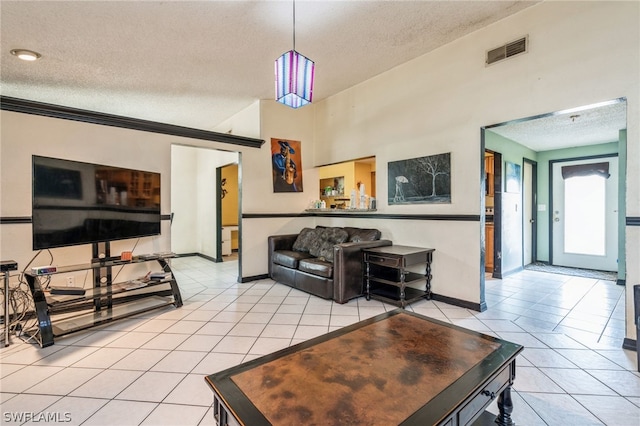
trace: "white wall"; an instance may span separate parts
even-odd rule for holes
[[[213,258],[217,258],[216,241],[218,231],[216,227],[216,167],[238,162],[238,153],[202,148],[173,145],[172,150],[172,211],[174,215],[172,227],[172,251],[179,254],[190,253],[199,253]]]
[[[378,193],[384,195],[387,185],[387,162],[446,152],[452,152],[452,203],[448,205],[389,206],[383,196],[378,196],[380,213],[481,214],[480,165],[483,157],[480,151],[480,130],[483,126],[623,97],[628,100],[628,161],[627,216],[640,216],[639,74],[640,50],[638,31],[639,4],[635,2],[543,2],[466,37],[316,104],[315,159],[318,165],[372,155],[376,156]],[[387,221],[383,235],[398,244],[432,245],[437,250],[434,257],[434,289],[438,293],[475,302],[479,302],[480,260],[480,225],[446,221],[410,223]],[[530,44],[528,53],[488,67],[484,65],[484,51],[527,34]],[[640,282],[637,265],[640,251],[637,227],[627,227],[628,286]],[[627,296],[627,336],[633,336],[633,315],[629,290]]]
[[[220,133],[228,133],[236,135],[241,135],[245,137],[260,138],[260,101],[256,101],[248,107],[221,123],[211,130]]]
[[[204,178],[211,188],[215,188],[215,165],[236,161],[238,153],[222,153],[228,157],[221,160],[207,160],[208,156],[221,153],[212,149],[227,149],[250,150],[250,148],[174,136],[164,135],[6,111],[0,111],[1,128],[0,151],[0,218],[31,218],[32,154],[157,172],[161,173],[161,215],[171,214],[172,196],[176,196],[185,210],[194,210],[193,203],[197,198],[192,182],[198,182],[201,176],[187,174],[198,168],[191,166],[199,161],[212,164]],[[21,271],[38,252],[32,250],[32,231],[30,223],[2,223],[0,227],[0,259],[5,260],[16,260]],[[191,236],[201,235],[198,227],[189,222],[172,230],[168,220],[162,220],[160,236],[115,241],[111,243],[112,255],[135,248],[134,254],[152,253],[172,250],[172,235]],[[88,263],[91,258],[91,244],[51,249],[52,260],[46,250],[36,258],[31,266],[46,265],[70,265]],[[171,154],[173,145],[203,147],[208,154],[199,159],[195,157],[183,167],[177,164],[175,169],[185,180],[180,188],[172,188],[172,165]],[[215,214],[211,214],[211,226],[215,227]],[[127,268],[127,272],[136,273],[135,268]],[[187,252],[197,251],[188,246]],[[214,194],[206,197],[211,200],[215,198]],[[215,239],[215,231],[211,238]]]
[[[173,145],[171,149],[171,211],[174,215],[171,227],[172,235],[176,235],[171,242],[171,248],[173,252],[182,254],[199,252],[200,248],[198,237],[198,229],[194,225],[197,219],[196,215],[197,209],[197,197],[193,196],[197,183],[197,149],[185,146]]]
[[[295,110],[274,101],[261,101],[260,109],[261,127],[260,137],[266,141],[261,150],[246,150],[241,156],[242,180],[242,213],[299,213],[305,211],[311,200],[319,197],[319,182],[317,170],[314,170],[313,108],[305,107]],[[250,277],[266,274],[268,270],[267,261],[267,236],[273,235],[298,232],[303,226],[314,226],[313,218],[290,218],[282,220],[276,219],[243,219],[241,224],[242,254],[242,277]],[[273,193],[271,153],[271,138],[291,139],[301,141],[302,163],[299,167],[303,174],[303,193]]]
[[[5,111],[1,111],[0,118],[2,122],[0,152],[0,216],[31,218],[32,154],[157,172],[161,172],[161,213],[165,215],[170,213],[170,141],[178,138],[117,128]],[[5,260],[16,260],[21,271],[38,252],[32,250],[32,224],[4,224],[0,225],[0,259]],[[88,263],[92,256],[90,244],[80,246],[51,249],[52,260],[46,250],[36,258],[31,266],[48,265],[71,265]],[[133,254],[151,253],[170,250],[171,235],[168,221],[162,221],[160,236],[140,238]],[[111,242],[112,256],[126,250],[132,250],[138,239],[130,239]]]

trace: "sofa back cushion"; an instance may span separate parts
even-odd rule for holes
[[[381,232],[377,229],[370,229],[350,227],[343,228],[348,232],[349,236],[348,241],[351,242],[374,241],[381,239]]]
[[[349,236],[345,229],[336,227],[329,227],[325,228],[315,228],[317,238],[315,238],[311,241],[311,245],[309,250],[309,254],[329,262],[333,262],[333,246],[336,244],[340,244],[346,242]]]

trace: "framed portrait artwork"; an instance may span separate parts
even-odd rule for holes
[[[301,142],[297,141],[277,138],[271,138],[272,175],[274,193],[287,192],[303,192],[303,188],[301,152]]]

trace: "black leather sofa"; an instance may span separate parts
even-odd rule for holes
[[[276,281],[325,299],[331,299],[342,304],[363,294],[363,275],[362,248],[385,246],[393,244],[390,240],[381,240],[380,230],[349,227],[319,227],[313,228],[305,228],[298,234],[277,235],[268,237],[269,276]]]

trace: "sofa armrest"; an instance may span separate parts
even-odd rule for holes
[[[348,300],[363,295],[363,258],[362,249],[392,245],[392,241],[388,240],[376,240],[374,241],[352,242],[334,245],[334,295],[333,299],[338,303],[346,303]]]
[[[279,250],[292,250],[293,245],[297,238],[299,234],[288,234],[284,235],[268,236],[268,270],[269,276],[272,276],[272,255],[274,251]]]

